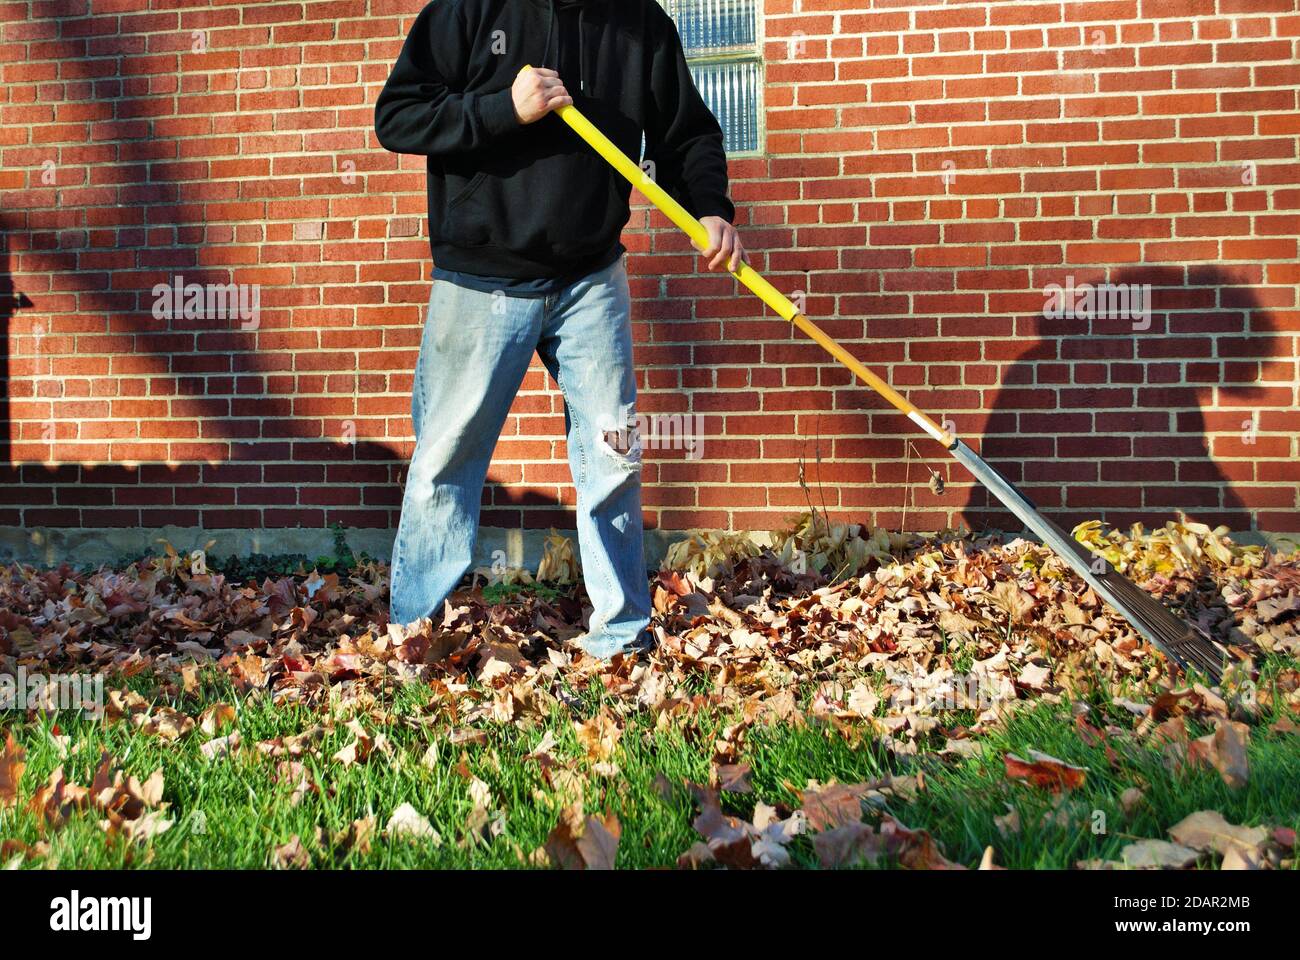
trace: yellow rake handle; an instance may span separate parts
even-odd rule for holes
[[[953,447],[956,439],[860,362],[835,340],[800,313],[791,301],[749,265],[742,262],[740,269],[730,272],[777,313],[806,334],[891,404],[910,418],[928,434],[946,447]],[[566,104],[555,111],[572,129],[688,236],[700,251],[709,249],[709,234],[704,225],[656,183],[644,170],[617,147],[574,106]],[[532,69],[530,65],[525,65],[520,72]]]

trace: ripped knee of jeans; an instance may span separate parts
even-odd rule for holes
[[[598,418],[596,444],[597,448],[628,470],[640,469],[642,449],[638,419],[629,404],[621,408],[619,417],[603,416]]]

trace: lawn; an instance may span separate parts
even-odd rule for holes
[[[232,577],[173,554],[95,570],[8,568],[3,656],[10,667],[105,676],[105,711],[0,712],[0,864],[13,868],[790,867],[1295,867],[1294,831],[1300,828],[1300,746],[1294,610],[1297,560],[1236,546],[1220,534],[1093,536],[1150,589],[1229,643],[1239,660],[1214,690],[1188,676],[1171,686],[1164,664],[1048,554],[1026,542],[964,537],[914,538],[812,525],[765,550],[722,539],[683,544],[653,581],[660,648],[652,655],[600,664],[575,648],[584,607],[566,544],[556,540],[541,585],[518,572],[460,592],[439,621],[408,630],[386,626],[383,566],[355,556],[324,576],[321,567]]]

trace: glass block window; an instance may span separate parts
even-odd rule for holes
[[[691,72],[703,98],[721,124],[727,154],[754,152],[759,150],[762,107],[762,65],[759,42],[759,0],[659,0],[676,23]]]

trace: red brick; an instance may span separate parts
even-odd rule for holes
[[[765,154],[731,160],[732,192],[753,262],[783,291],[808,290],[806,313],[935,415],[948,417],[1046,504],[1083,518],[1160,523],[1176,510],[1274,529],[1300,529],[1295,490],[1295,300],[1300,168],[1294,161],[1297,71],[1287,55],[1300,23],[1283,0],[1127,0],[976,4],[910,11],[810,0],[796,16],[788,2],[769,10]],[[10,100],[0,108],[0,198],[15,284],[36,302],[11,318],[10,453],[25,471],[51,454],[44,421],[55,422],[53,452],[65,466],[31,473],[0,513],[10,525],[350,525],[392,528],[409,453],[409,388],[429,282],[421,162],[377,149],[368,106],[418,4],[380,0],[358,21],[344,4],[235,3],[211,10],[114,11],[65,19],[61,37],[36,20],[6,24]],[[627,231],[641,410],[708,413],[707,461],[652,450],[643,469],[650,526],[774,526],[803,507],[796,465],[821,435],[823,462],[808,465],[835,508],[870,522],[903,522],[906,440],[925,442],[920,432],[726,277],[704,275],[686,240],[638,198]],[[573,522],[559,394],[535,364],[499,442],[483,522],[540,529]],[[255,332],[149,318],[152,283],[174,274],[263,284],[261,328]],[[1080,280],[1155,278],[1163,288],[1149,332],[1118,321],[1045,321],[1042,288],[1070,272]],[[908,526],[1008,517],[953,466],[949,498],[912,497]],[[804,58],[790,61],[785,41],[798,29],[809,35]],[[189,53],[188,29],[208,30],[209,52]],[[354,449],[333,440],[351,418],[361,439]],[[53,152],[58,186],[39,184],[41,163]],[[1241,442],[1240,420],[1259,420],[1256,444]],[[140,467],[78,466],[129,459]],[[58,101],[36,93],[63,82]]]

